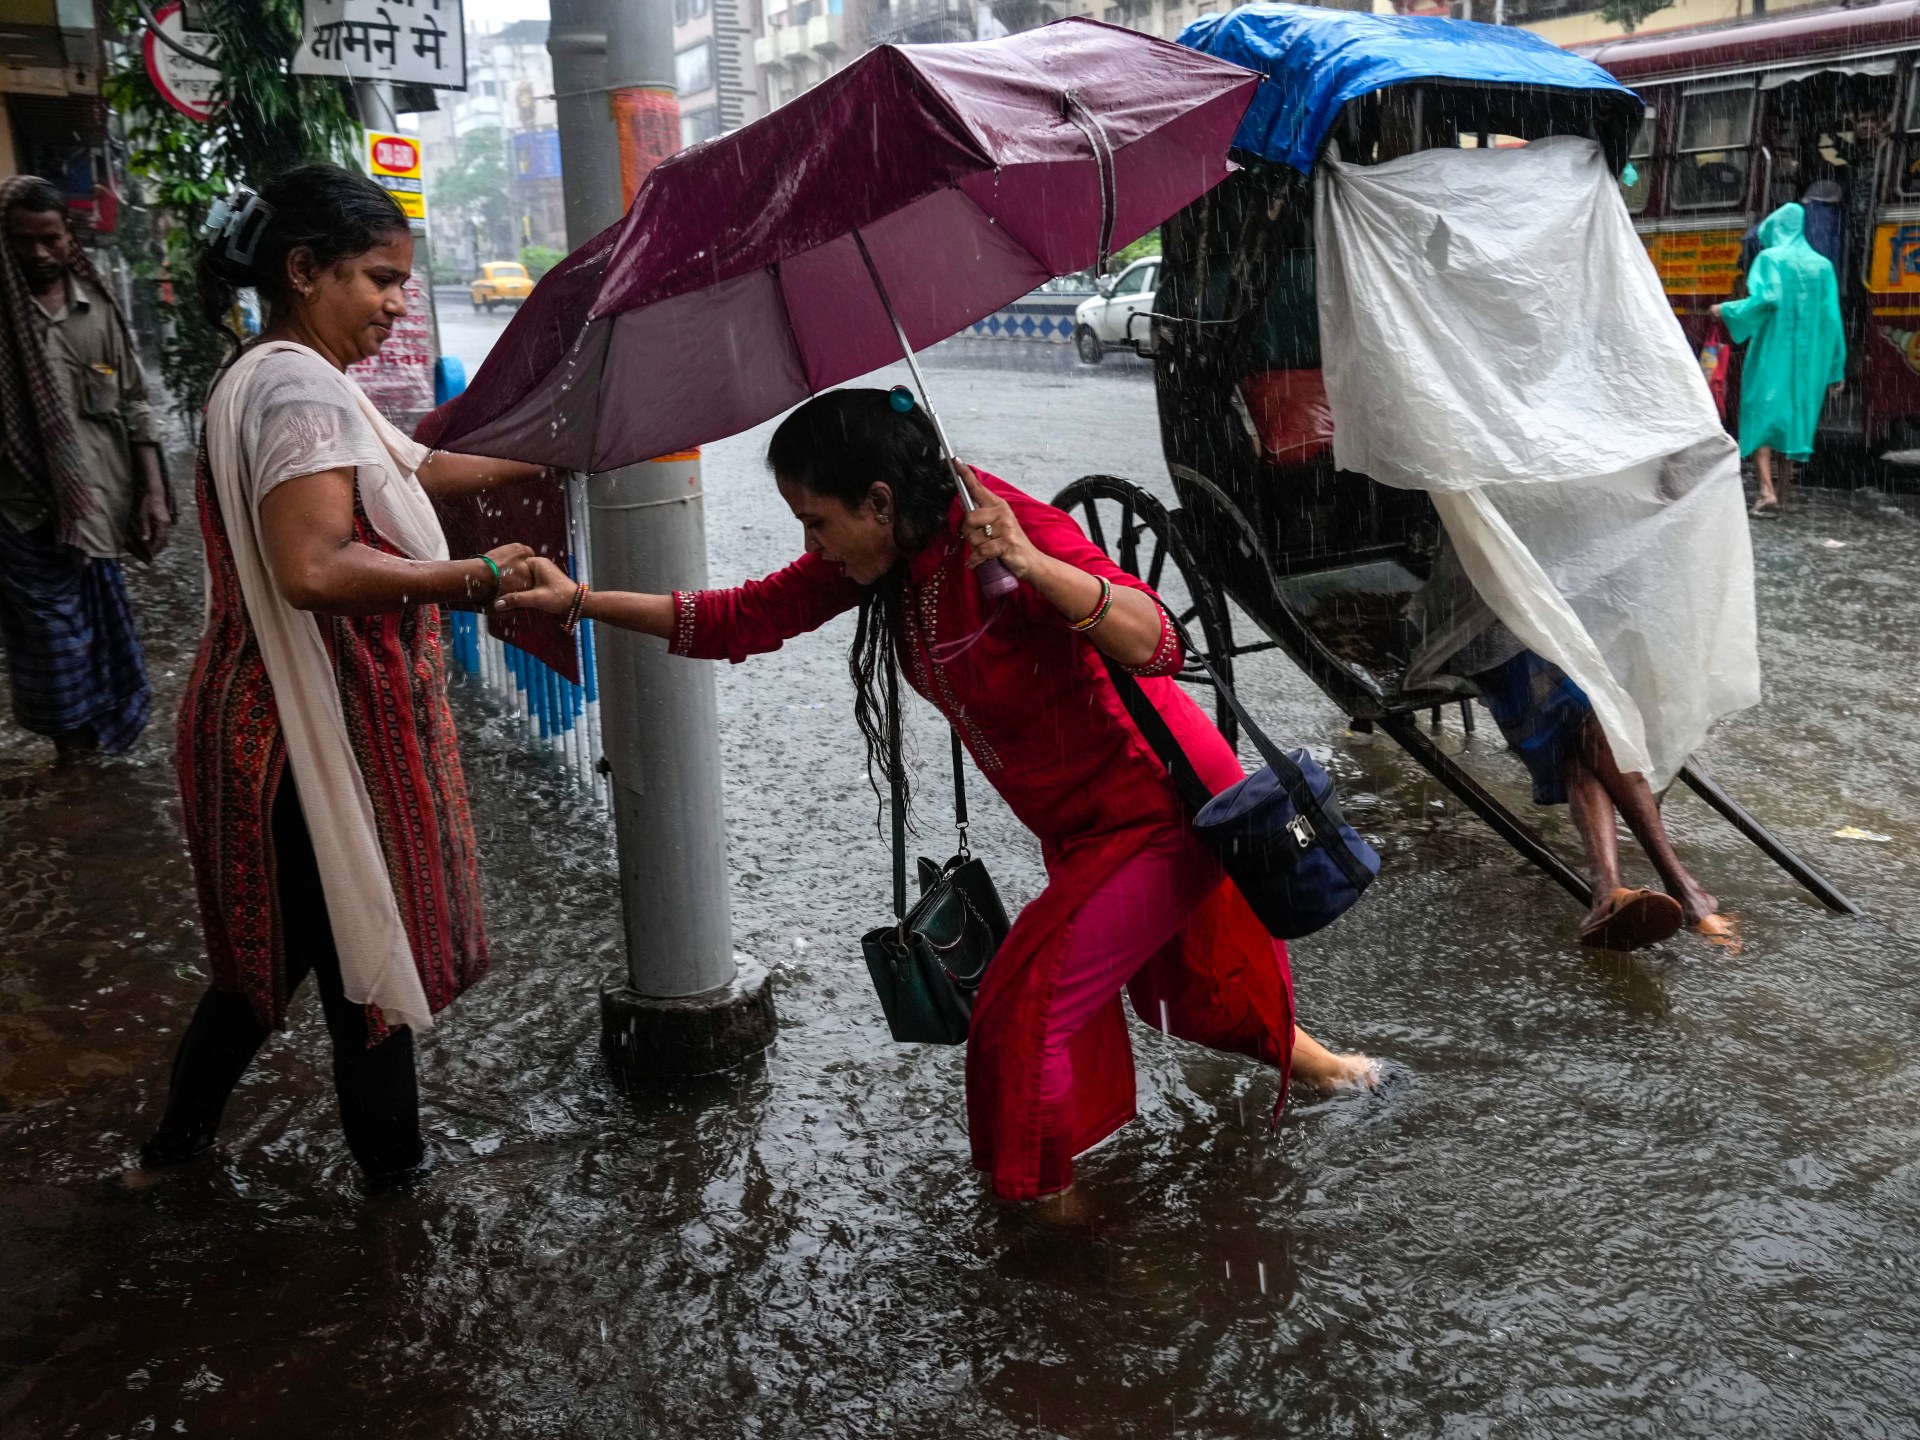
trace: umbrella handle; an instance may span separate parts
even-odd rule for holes
[[[988,559],[976,568],[975,574],[983,594],[991,598],[1000,598],[1012,593],[1018,588],[1018,581],[999,559]]]

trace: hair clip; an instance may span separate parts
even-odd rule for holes
[[[223,242],[226,256],[241,265],[251,265],[260,241],[275,212],[257,193],[241,187],[229,197],[214,201],[200,230],[203,242],[210,245],[218,241]]]
[[[903,385],[896,385],[889,390],[888,395],[890,406],[895,412],[903,415],[911,412],[915,407],[915,399],[911,390]]]

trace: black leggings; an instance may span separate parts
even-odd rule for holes
[[[289,1000],[309,973],[314,974],[332,1043],[334,1080],[346,1144],[362,1171],[374,1179],[397,1175],[422,1163],[423,1151],[411,1030],[397,1029],[378,1045],[369,1046],[365,1007],[346,998],[317,863],[290,772],[283,780],[273,804],[272,822]],[[163,1163],[195,1153],[213,1140],[228,1098],[271,1031],[257,1020],[245,995],[210,988],[201,998],[173,1062],[167,1108],[160,1129],[142,1150],[148,1163]]]

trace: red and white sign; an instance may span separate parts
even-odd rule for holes
[[[375,173],[403,176],[418,176],[420,172],[420,151],[418,145],[408,138],[390,134],[370,137],[372,142],[371,158]]]
[[[193,60],[159,38],[150,27],[143,40],[144,65],[158,93],[167,104],[191,118],[204,122],[211,118],[217,104],[217,92],[221,76],[217,63],[203,64]],[[187,50],[216,63],[218,59],[218,41],[212,35],[186,31],[179,0],[171,0],[155,12],[156,28]]]

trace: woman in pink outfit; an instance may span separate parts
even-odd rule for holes
[[[502,602],[587,617],[666,638],[677,655],[742,662],[857,607],[860,616],[849,662],[872,775],[889,775],[900,674],[953,725],[982,773],[1041,842],[1049,885],[1019,916],[976,997],[967,1054],[969,1128],[974,1159],[1004,1199],[1030,1199],[1069,1187],[1073,1158],[1135,1115],[1133,1062],[1119,995],[1124,987],[1143,1020],[1182,1038],[1263,1061],[1305,1082],[1327,1087],[1366,1078],[1366,1057],[1333,1055],[1295,1026],[1286,948],[1268,935],[1195,835],[1163,766],[1128,717],[1105,666],[1109,658],[1132,672],[1216,793],[1243,776],[1231,748],[1176,682],[1183,647],[1152,591],[1093,546],[1070,517],[994,477],[960,467],[978,508],[963,510],[930,421],[900,389],[835,391],[802,404],[775,432],[767,455],[782,496],[804,528],[807,553],[772,576],[731,589],[662,595],[585,592],[555,567],[539,562],[536,588]],[[1003,602],[984,597],[970,570],[996,557],[1022,582]]]

